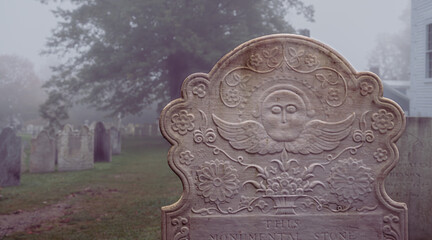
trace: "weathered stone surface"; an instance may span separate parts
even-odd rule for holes
[[[122,140],[121,132],[115,127],[111,127],[110,130],[111,144],[112,154],[117,155],[117,154],[121,154]]]
[[[31,148],[29,164],[29,171],[33,173],[51,172],[55,171],[56,144],[55,139],[49,136],[48,132],[44,130],[44,131],[40,132],[37,137],[31,140]]]
[[[72,126],[67,124],[59,134],[57,142],[58,153],[57,166],[58,171],[70,171],[90,169],[94,167],[93,150],[93,135],[87,126],[83,126],[79,131],[74,130]]]
[[[240,46],[220,60],[209,74],[193,74],[183,82],[182,99],[171,102],[162,112],[160,120],[162,133],[173,145],[168,157],[169,165],[180,178],[184,186],[181,199],[174,204],[162,208],[162,239],[220,240],[231,239],[325,240],[334,239],[356,239],[360,240],[383,239],[408,240],[408,220],[406,205],[389,199],[384,189],[384,179],[397,162],[398,152],[395,143],[406,125],[403,113],[397,104],[382,97],[382,83],[375,74],[365,72],[356,73],[347,61],[330,48],[310,38],[292,35],[271,35],[250,41]]]
[[[0,186],[3,187],[19,185],[20,184],[21,168],[21,138],[16,136],[15,131],[11,128],[7,127],[2,130],[0,136]]]
[[[409,117],[407,120],[406,130],[397,143],[400,153],[400,158],[399,162],[386,179],[386,190],[390,197],[395,200],[407,203],[409,211],[409,240],[423,240],[430,239],[432,235],[432,164],[431,158],[432,154],[432,118],[421,118]]]
[[[111,139],[110,135],[109,130],[107,130],[102,122],[95,122],[97,123],[93,123],[91,128],[94,135],[94,162],[111,162]]]

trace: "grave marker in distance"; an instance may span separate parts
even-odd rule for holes
[[[21,138],[16,136],[15,132],[11,127],[6,127],[1,131],[0,136],[0,187],[14,186],[20,184],[21,166]]]
[[[181,90],[183,98],[173,101],[163,109],[160,120],[162,133],[173,145],[168,156],[169,166],[179,175],[184,187],[181,199],[174,204],[162,208],[162,240],[189,239],[193,240],[212,239],[287,239],[291,240],[328,239],[390,239],[407,240],[407,209],[405,204],[392,201],[384,191],[384,179],[397,162],[398,154],[395,142],[404,129],[405,121],[401,108],[394,102],[382,97],[382,84],[376,75],[366,72],[356,73],[346,60],[329,47],[310,38],[293,35],[272,35],[252,40],[238,47],[220,60],[209,74],[193,74],[186,79]],[[373,154],[386,157],[373,158]]]
[[[122,144],[121,131],[119,130],[115,127],[111,127],[110,130],[110,134],[111,140],[110,138],[111,143],[112,153],[114,155],[121,154],[121,148]]]
[[[37,137],[31,140],[31,146],[30,159],[29,164],[30,162],[29,171],[32,173],[38,173],[51,172],[55,171],[56,144],[55,139],[50,137],[47,131],[43,130],[37,136]]]
[[[72,126],[67,123],[59,134],[57,143],[58,151],[57,167],[58,171],[70,171],[90,169],[94,167],[93,152],[93,136],[91,132],[87,126],[83,126],[79,131],[74,130]]]
[[[109,130],[107,130],[102,122],[97,122],[92,124],[92,129],[94,136],[94,162],[111,162],[111,143]]]

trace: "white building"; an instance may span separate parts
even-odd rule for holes
[[[411,73],[410,77],[411,82],[410,93],[410,116],[432,117],[432,0],[412,0],[411,6],[412,10],[411,15]]]

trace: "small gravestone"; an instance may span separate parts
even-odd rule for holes
[[[432,175],[432,163],[431,159],[432,153],[432,118],[421,118],[411,117],[407,119],[406,130],[397,143],[400,153],[400,159],[398,164],[389,174],[386,180],[386,190],[390,197],[395,200],[407,203],[409,211],[409,240],[423,240],[430,239],[432,235]],[[374,156],[382,159],[383,154]]]
[[[129,135],[134,136],[135,134],[135,128],[134,124],[129,123],[126,127],[126,133]]]
[[[395,103],[382,97],[383,88],[381,82],[376,75],[367,72],[357,73],[344,58],[325,45],[309,38],[293,35],[271,35],[250,41],[240,46],[221,59],[209,74],[193,74],[186,79],[182,86],[182,99],[173,101],[161,113],[161,131],[173,146],[169,153],[169,165],[183,182],[183,194],[178,202],[162,208],[162,239],[221,240],[241,239],[268,240],[366,240],[379,239],[408,240],[408,217],[406,205],[389,199],[384,189],[384,179],[396,163],[398,152],[394,143],[403,131],[405,120],[400,107]]]
[[[109,130],[107,130],[102,122],[97,122],[92,124],[92,129],[94,136],[94,161],[97,162],[111,162],[111,143]]]
[[[16,136],[15,132],[12,128],[6,127],[1,131],[0,138],[0,187],[14,186],[20,184],[21,168],[21,138]]]
[[[58,171],[70,171],[90,169],[94,167],[93,150],[93,136],[91,132],[87,126],[83,126],[79,131],[73,129],[71,125],[66,124],[63,129],[59,134],[57,144],[58,152],[57,167]]]
[[[117,154],[121,154],[121,149],[122,143],[121,132],[115,127],[111,127],[110,130],[111,144],[112,150],[112,154],[117,155]]]
[[[30,162],[29,171],[32,173],[36,173],[51,172],[55,171],[56,144],[55,139],[49,136],[48,132],[44,130],[39,133],[37,137],[31,140],[31,146],[30,159],[29,164]]]
[[[24,173],[28,171],[28,160],[27,162],[28,156],[27,152],[28,142],[26,141],[22,141],[21,148],[21,173]]]

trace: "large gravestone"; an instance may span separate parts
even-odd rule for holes
[[[36,173],[51,172],[55,171],[56,144],[55,139],[49,136],[48,132],[44,130],[39,133],[37,137],[31,140],[31,148],[30,157],[29,164],[30,162],[29,171],[32,173]]]
[[[356,73],[347,61],[327,46],[309,38],[292,35],[271,35],[250,41],[240,46],[220,60],[209,74],[193,74],[186,79],[181,90],[183,98],[173,101],[163,109],[160,120],[162,133],[173,145],[168,156],[169,165],[182,181],[184,190],[179,201],[162,209],[162,239],[221,240],[233,239],[276,240],[345,240],[408,239],[408,219],[406,205],[390,199],[384,189],[384,180],[399,158],[395,143],[405,127],[405,119],[400,107],[392,101],[382,97],[383,90],[381,82],[375,74],[365,72]],[[386,159],[373,157],[387,151]]]
[[[20,184],[21,168],[21,138],[15,135],[15,131],[11,128],[7,127],[2,130],[0,136],[0,187],[4,187],[18,185]]]
[[[121,131],[120,131],[115,127],[111,127],[109,133],[110,131],[110,135],[111,139],[110,140],[111,142],[112,154],[118,155],[116,154],[121,154],[122,140],[121,135]]]
[[[94,161],[97,162],[111,162],[111,143],[109,130],[107,130],[102,122],[97,122],[92,124],[92,130],[94,134]]]
[[[397,201],[407,202],[409,210],[409,240],[429,240],[432,236],[432,161],[432,118],[421,118],[411,117],[407,119],[406,130],[397,143],[400,151],[400,160],[396,167],[390,172],[386,182],[386,190],[390,197]],[[373,157],[384,160],[387,158],[387,152],[382,152]]]
[[[63,129],[59,134],[57,144],[58,152],[57,167],[58,171],[70,171],[90,169],[94,167],[93,150],[93,136],[91,132],[87,126],[83,126],[79,131],[73,129],[71,125],[66,124]]]

